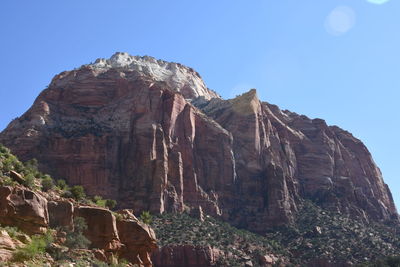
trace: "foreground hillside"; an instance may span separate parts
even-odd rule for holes
[[[77,186],[70,187],[62,180],[57,181],[37,170],[35,159],[22,164],[5,146],[0,145],[0,254],[1,266],[109,266],[134,266],[151,266],[150,254],[157,246],[153,230],[141,222],[128,210],[121,210],[115,213],[106,208],[115,206],[115,201],[109,200],[104,200],[100,197],[90,198],[86,197],[83,187]]]
[[[157,216],[152,224],[161,246],[166,246],[165,250],[176,257],[183,254],[189,259],[196,255],[198,260],[207,266],[264,266],[268,263],[278,266],[336,266],[349,266],[354,265],[367,266],[375,261],[379,261],[378,266],[385,266],[381,261],[386,257],[400,255],[400,228],[398,224],[391,225],[372,222],[368,223],[353,219],[343,215],[322,209],[309,201],[305,201],[302,205],[296,221],[291,225],[274,229],[265,235],[258,235],[244,230],[240,230],[206,215],[202,220],[190,216],[186,214],[166,214]],[[195,248],[185,252],[181,246]],[[155,259],[155,262],[164,262],[159,259]],[[171,261],[174,256],[169,256]]]

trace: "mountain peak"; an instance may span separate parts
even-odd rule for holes
[[[221,98],[218,94],[207,88],[204,82],[198,73],[191,68],[178,63],[165,61],[148,56],[133,56],[125,52],[117,52],[108,59],[100,58],[93,63],[85,65],[84,66],[96,69],[97,71],[104,72],[110,69],[118,69],[124,71],[138,71],[147,76],[150,76],[153,80],[166,82],[170,87],[183,94],[186,99],[191,99],[203,96],[207,100],[214,98]]]

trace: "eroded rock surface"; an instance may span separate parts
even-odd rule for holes
[[[132,213],[125,213],[122,211],[120,212],[126,216],[118,216],[118,220],[111,211],[101,208],[86,206],[75,207],[74,217],[81,217],[85,219],[88,227],[84,234],[91,242],[90,246],[101,250],[108,259],[112,258],[112,254],[126,259],[131,263],[146,267],[152,266],[152,262],[150,258],[151,253],[157,248],[156,238],[153,229],[137,220]]]
[[[121,250],[119,255],[124,258],[135,264],[140,264],[146,267],[152,266],[151,254],[157,247],[155,234],[152,228],[145,224],[137,220],[133,214],[128,212],[121,212],[122,218],[117,219],[117,227],[121,242],[126,246]]]
[[[2,230],[0,232],[0,260],[1,262],[5,262],[11,259],[12,259],[14,251],[23,244],[19,241],[11,238],[7,232],[8,231]]]
[[[73,229],[73,224],[74,204],[67,200],[59,200],[57,201],[48,201],[49,220],[49,224],[51,228],[62,227],[68,229]]]
[[[120,241],[116,225],[116,219],[112,212],[106,209],[86,206],[81,206],[76,208],[75,207],[74,216],[76,217],[80,217],[84,218],[88,227],[84,234],[91,242],[90,246],[93,248],[98,248],[107,251],[111,252],[115,252],[121,249],[122,245]]]
[[[0,189],[0,223],[3,225],[14,226],[30,234],[34,234],[43,233],[48,226],[49,220],[46,198],[31,190],[25,188],[19,187],[2,186]]]

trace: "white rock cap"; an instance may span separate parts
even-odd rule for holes
[[[182,93],[187,98],[196,98],[202,96],[208,100],[212,98],[221,98],[218,94],[213,91],[208,89],[199,74],[191,68],[185,66],[178,63],[176,63],[159,60],[149,56],[132,56],[127,53],[121,52],[117,52],[108,59],[100,58],[95,61],[95,63],[85,65],[99,70],[103,69],[105,70],[112,68],[116,68],[140,71],[144,74],[150,76],[157,81],[162,81],[167,83],[172,88],[177,91]]]

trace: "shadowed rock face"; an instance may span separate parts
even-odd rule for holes
[[[311,198],[321,206],[368,219],[383,220],[398,216],[391,195],[366,147],[349,133],[337,127],[327,126],[323,120],[309,118],[290,112],[258,100],[255,89],[231,100],[223,100],[200,83],[198,74],[181,65],[176,65],[184,75],[169,72],[164,76],[163,68],[153,71],[155,63],[171,69],[167,63],[149,58],[136,58],[140,63],[126,63],[131,57],[120,53],[117,60],[121,65],[105,60],[57,75],[47,89],[40,94],[31,108],[22,116],[12,122],[0,135],[0,142],[7,146],[23,160],[38,158],[42,170],[72,183],[85,185],[89,194],[97,194],[116,199],[122,208],[131,208],[137,213],[143,210],[159,213],[166,211],[180,212],[186,207],[201,208],[205,213],[222,218],[238,226],[261,232],[272,226],[291,222],[301,198]]]

